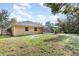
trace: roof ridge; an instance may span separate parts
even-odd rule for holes
[[[43,25],[39,23],[35,22],[18,22],[14,25],[23,26],[31,26],[42,27]]]

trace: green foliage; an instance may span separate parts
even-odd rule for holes
[[[0,13],[0,27],[2,28],[6,28],[8,25],[8,16],[9,18],[8,11],[6,10],[1,10]]]
[[[50,8],[52,13],[54,14],[63,13],[67,16],[67,20],[66,18],[63,22],[62,20],[58,20],[58,24],[57,22],[58,26],[60,26],[61,27],[63,32],[68,33],[78,33],[79,35],[79,6],[78,8],[79,4],[77,3],[45,3],[44,5]],[[76,6],[76,7],[75,8],[75,6]]]
[[[52,23],[49,21],[48,20],[45,24],[45,25],[49,30],[49,32],[52,32],[53,23]]]
[[[3,34],[3,31],[7,29],[9,26],[10,25],[9,20],[9,14],[7,10],[1,10],[0,13],[0,27],[2,30],[1,29],[1,34]]]
[[[5,31],[11,32],[11,30],[10,29],[13,23],[17,21],[16,20],[15,18],[11,18],[11,21],[9,17],[9,12],[6,10],[4,9],[0,11],[0,28],[2,29],[1,32],[2,35],[4,30]]]
[[[51,10],[53,14],[58,13],[58,12],[60,9],[60,4],[56,3],[47,3],[43,5],[50,7],[48,8],[51,8]]]
[[[47,21],[45,25],[49,27],[53,26],[51,25],[53,24],[49,21]]]
[[[79,34],[79,14],[77,14],[77,15],[71,18],[70,17],[66,19],[64,20],[66,21],[59,20],[57,25],[61,27],[61,30],[65,32],[66,33],[74,33]]]
[[[60,33],[60,28],[56,27],[53,27],[53,32],[56,33]]]
[[[15,22],[16,23],[17,22],[16,18],[11,18],[10,23],[11,21],[11,26],[13,26]]]
[[[79,8],[74,6],[79,4],[67,3],[45,3],[44,5],[50,8],[51,8],[51,12],[54,14],[61,13],[68,14],[72,14],[78,10],[75,8]]]

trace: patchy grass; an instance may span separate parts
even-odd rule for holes
[[[8,35],[0,35],[0,39],[5,38],[11,37]]]
[[[57,35],[51,34],[40,34],[36,35],[31,35],[27,36],[13,37],[8,37],[2,36],[4,37],[0,36],[0,55],[5,56],[28,56],[26,55],[35,56],[54,56],[69,55],[79,55],[79,41],[78,37],[77,39],[72,36],[68,36],[67,34],[67,36],[62,34],[63,35],[59,34],[55,34]]]

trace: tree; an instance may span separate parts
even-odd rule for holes
[[[60,28],[58,27],[53,27],[53,31],[56,35],[56,33],[60,33]]]
[[[53,24],[49,21],[47,21],[45,25],[46,26],[48,27],[48,31],[51,32],[52,32],[52,28]]]
[[[62,20],[58,20],[58,21],[57,25],[63,28],[61,29],[66,33],[78,33],[79,35],[79,14],[77,14],[77,15],[71,18],[71,17],[68,18],[63,21]]]
[[[9,25],[8,18],[9,20],[9,14],[7,10],[1,10],[0,13],[0,26],[2,30],[1,29],[1,34],[3,34],[3,31],[7,29]]]
[[[11,24],[11,28],[17,21],[17,19],[15,18],[11,18],[10,22]]]
[[[77,4],[73,3],[75,4],[71,3],[45,3],[44,5],[50,8],[51,8],[51,12],[54,14],[61,13],[59,12],[66,14],[66,15],[71,14],[75,15],[73,14],[78,11],[78,4],[79,6],[78,2]],[[76,6],[76,7],[75,8],[75,6]]]
[[[17,18],[11,18],[9,22],[10,24],[9,29],[8,27],[7,31],[11,36],[12,34],[12,29],[13,25],[17,22],[16,19]]]
[[[79,4],[77,3],[72,4],[74,3],[45,3],[44,5],[50,8],[52,13],[52,14],[56,15],[54,14],[62,13],[66,15],[67,17],[67,19],[63,20],[65,21],[60,20],[59,19],[57,24],[61,27],[62,27],[62,30],[66,33],[79,33]]]
[[[50,21],[47,21],[45,25],[49,27],[52,25]]]

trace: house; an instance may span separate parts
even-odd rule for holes
[[[39,23],[28,21],[24,22],[17,22],[14,24],[13,25],[11,29],[12,29],[12,35],[14,36],[23,35],[32,34],[36,34],[43,33],[43,25]]]

